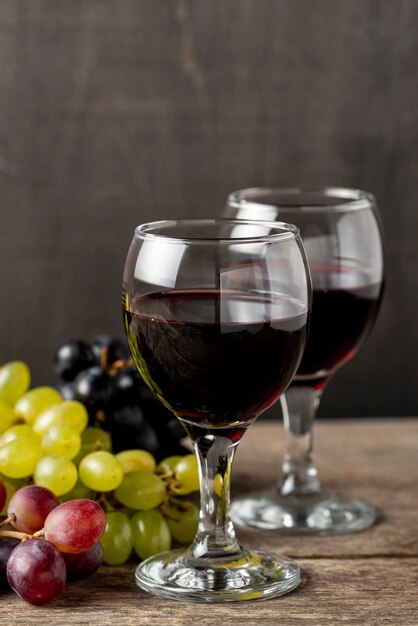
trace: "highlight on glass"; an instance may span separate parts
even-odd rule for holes
[[[234,452],[245,432],[258,416],[276,401],[289,384],[299,364],[305,344],[311,300],[309,268],[297,228],[288,224],[220,219],[155,222],[138,227],[128,252],[124,274],[122,298],[125,328],[132,356],[142,376],[156,397],[177,416],[193,442],[199,466],[201,497],[200,522],[195,540],[187,550],[175,550],[146,559],[136,570],[137,585],[151,593],[176,599],[205,602],[261,599],[283,594],[297,586],[300,578],[299,566],[284,557],[243,548],[237,540],[229,511],[229,483]]]
[[[275,534],[334,534],[361,530],[370,526],[376,518],[376,511],[370,504],[331,493],[322,486],[313,461],[313,431],[314,419],[324,388],[340,367],[353,358],[372,330],[382,298],[384,265],[381,232],[375,199],[372,194],[358,190],[341,188],[302,189],[266,188],[253,188],[230,193],[224,215],[228,218],[289,221],[299,227],[310,266],[313,286],[312,318],[305,351],[293,382],[281,399],[285,427],[286,447],[281,478],[277,487],[239,498],[232,503],[232,517],[237,524]]]

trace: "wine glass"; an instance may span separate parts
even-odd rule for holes
[[[234,451],[248,427],[261,413],[275,402],[290,382],[298,366],[304,347],[310,307],[310,283],[309,270],[297,228],[291,225],[223,220],[155,221],[138,227],[128,252],[123,281],[123,302],[125,329],[133,358],[143,378],[154,394],[181,422],[193,442],[199,466],[201,497],[200,520],[196,537],[189,549],[171,551],[146,559],[136,570],[136,584],[151,593],[176,599],[205,602],[260,599],[286,593],[298,585],[300,574],[298,566],[285,558],[261,552],[251,552],[239,546],[229,512],[229,480]]]
[[[296,224],[299,228],[310,265],[313,287],[312,317],[305,352],[293,382],[281,399],[286,437],[286,446],[281,480],[277,488],[239,498],[232,503],[232,517],[237,524],[275,534],[332,534],[362,530],[371,525],[376,517],[376,510],[368,504],[333,494],[322,487],[313,460],[313,421],[325,386],[338,369],[353,357],[372,329],[381,302],[383,279],[383,256],[381,234],[375,200],[372,194],[357,190],[340,188],[302,189],[279,189],[254,188],[235,192],[229,195],[225,214],[228,218],[271,220],[279,219]]]

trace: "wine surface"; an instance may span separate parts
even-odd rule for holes
[[[344,363],[352,358],[371,330],[378,312],[381,298],[382,285],[379,283],[345,289],[331,288],[313,288],[313,294],[312,313],[307,341],[303,357],[297,372],[297,379],[318,379],[317,383],[321,386],[328,375]],[[314,281],[315,285],[315,274],[313,274]]]
[[[130,304],[130,310],[124,310],[125,326],[132,355],[143,377],[156,395],[186,424],[207,428],[223,428],[247,424],[275,402],[290,382],[299,363],[305,343],[307,316],[302,304],[280,296],[209,290],[161,292],[141,297]]]

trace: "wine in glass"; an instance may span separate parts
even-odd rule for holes
[[[200,520],[197,535],[189,549],[171,551],[146,559],[136,570],[137,585],[152,593],[176,599],[206,602],[259,599],[287,593],[298,584],[300,573],[297,565],[283,557],[243,549],[237,541],[229,512],[229,481],[234,452],[246,430],[261,413],[275,402],[290,382],[298,366],[304,349],[310,306],[310,282],[309,271],[297,228],[289,225],[221,220],[187,220],[156,222],[138,227],[128,252],[123,281],[123,303],[125,327],[131,353],[143,378],[157,398],[177,416],[192,440],[198,460],[201,492]]]
[[[280,189],[254,188],[233,192],[228,198],[225,216],[229,218],[289,221],[299,227],[310,266],[313,286],[312,316],[305,352],[293,382],[281,399],[286,435],[286,447],[281,480],[278,487],[268,491],[248,495],[233,501],[232,515],[237,524],[276,534],[301,533],[324,534],[340,533],[360,530],[371,525],[376,517],[376,510],[366,503],[333,494],[322,487],[313,460],[313,421],[325,386],[338,369],[354,356],[369,334],[374,324],[381,300],[383,280],[383,256],[381,234],[375,199],[370,193],[344,188],[300,189]]]

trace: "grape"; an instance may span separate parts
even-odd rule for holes
[[[51,543],[42,539],[30,539],[15,547],[9,558],[7,566],[7,575],[9,583],[13,590],[26,601],[32,604],[44,604],[54,599],[63,589],[66,579],[66,568],[64,560],[58,549]]]
[[[66,381],[73,381],[80,372],[94,365],[95,361],[95,357],[91,347],[88,343],[82,340],[73,339],[60,346],[55,355],[55,370],[60,377]]]
[[[151,426],[145,421],[135,424],[135,415],[142,415],[142,411],[139,407],[127,406],[112,414],[112,420],[109,425],[111,431],[114,451],[118,452],[127,448],[136,448],[145,449],[152,454],[158,449],[159,443],[155,432]],[[123,421],[127,417],[127,424]],[[122,421],[122,412],[124,418]],[[132,422],[130,423],[132,417]]]
[[[108,433],[100,428],[94,427],[89,427],[83,432],[82,437],[82,445],[91,445],[93,452],[94,448],[103,450],[107,451],[111,451],[112,447],[111,437]]]
[[[42,455],[40,443],[28,438],[24,438],[11,441],[0,448],[0,472],[6,476],[12,478],[22,478],[31,476],[33,474],[35,467]]]
[[[125,439],[126,441],[140,431],[144,425],[144,415],[141,407],[137,404],[125,404],[112,410],[108,418],[108,426],[114,437],[117,441]],[[132,443],[128,446],[132,448]],[[126,445],[122,448],[125,449]]]
[[[70,382],[68,382],[61,385],[56,386],[57,391],[59,392],[61,396],[64,401],[75,401],[76,399],[76,392],[75,394],[74,385]]]
[[[164,444],[168,444],[172,442],[176,442],[186,437],[186,433],[184,428],[178,419],[172,416],[168,418],[164,414],[164,419],[159,422],[152,421],[160,440]]]
[[[133,544],[133,534],[129,518],[124,513],[117,511],[106,513],[107,523],[105,531],[101,539],[101,543],[103,550],[103,560],[110,565],[119,565],[126,562],[132,552]]]
[[[112,394],[111,379],[104,369],[98,366],[94,366],[79,373],[74,383],[74,387],[77,399],[93,410],[97,410],[103,408],[110,399]]]
[[[20,397],[26,392],[30,385],[30,373],[29,369],[25,363],[17,361],[10,362],[0,367],[0,400],[11,406],[13,406]]]
[[[196,535],[199,522],[199,510],[193,503],[185,501],[177,504],[171,503],[169,507],[165,507],[164,512],[163,512],[171,532],[173,538],[181,543],[189,544],[192,542]]]
[[[174,474],[175,468],[179,461],[181,461],[182,457],[183,456],[175,455],[164,458],[157,466],[156,471],[159,474]]]
[[[139,449],[123,450],[116,455],[116,458],[121,462],[124,474],[134,471],[139,471],[154,472],[156,467],[155,459],[149,452]]]
[[[176,456],[181,457],[185,455],[190,454],[190,450],[178,442],[170,441],[169,443],[165,442],[165,443],[157,449],[154,455],[158,463],[159,462],[172,455]]]
[[[150,510],[148,511],[141,511],[135,514],[131,519],[131,525],[133,532],[134,548],[137,554],[142,560],[161,552],[169,550],[171,546],[171,536],[169,527],[163,516],[157,510]]]
[[[7,563],[9,559],[10,555],[16,546],[20,544],[20,539],[18,539],[7,537],[0,537],[0,588],[9,588],[9,584],[7,578]],[[4,526],[1,528],[4,529]]]
[[[46,409],[63,401],[60,395],[54,388],[45,386],[34,388],[26,393],[16,402],[14,409],[17,416],[23,418],[24,421],[30,425],[32,425],[39,414]]]
[[[0,400],[0,433],[4,432],[12,426],[16,421],[16,416],[12,408],[4,401]]]
[[[105,359],[105,367],[113,363],[118,360],[125,360],[129,359],[130,355],[128,348],[125,342],[118,338],[107,335],[103,335],[96,338],[92,344],[92,348],[98,365],[102,365],[102,354],[103,350],[106,350]]]
[[[99,569],[103,560],[103,550],[100,541],[84,552],[73,554],[63,554],[67,569],[67,579],[72,580],[78,580],[89,577]]]
[[[61,503],[76,499],[90,499],[93,495],[93,491],[84,485],[81,480],[78,479],[74,487],[68,492],[62,495],[59,499]]]
[[[7,512],[8,516],[14,516],[15,519],[11,521],[12,526],[21,532],[32,534],[42,529],[46,518],[52,509],[59,505],[59,501],[53,493],[46,488],[35,485],[30,485],[19,489],[14,493],[9,502]]]
[[[92,452],[100,450],[104,450],[108,452],[112,451],[112,442],[110,434],[100,428],[92,427],[88,427],[82,434],[81,438],[82,444],[79,453],[74,459],[74,463],[78,466],[81,462],[83,458]]]
[[[190,454],[185,456],[174,466],[175,477],[180,486],[176,488],[176,493],[183,495],[189,494],[195,491],[199,491],[200,486],[199,481],[198,467],[197,460],[195,455]]]
[[[141,399],[141,391],[143,387],[146,387],[137,369],[133,367],[129,367],[124,369],[115,376],[113,380],[113,384],[116,395],[122,402],[128,404],[132,403],[134,404]]]
[[[86,427],[88,423],[88,414],[86,409],[83,404],[77,401],[65,401],[48,408],[37,416],[33,424],[33,430],[41,436],[48,432],[51,426],[58,424],[68,426],[78,433],[81,433]]]
[[[5,504],[7,497],[7,490],[5,485],[0,479],[0,511],[2,510]]]
[[[47,433],[43,436],[41,444],[44,454],[48,455],[52,454],[64,456],[65,458],[72,459],[77,455],[80,450],[81,444],[81,437],[73,428],[64,424],[56,424],[51,426]]]
[[[79,472],[80,478],[85,485],[93,490],[105,492],[112,491],[118,487],[122,481],[123,477],[123,471],[122,464],[111,453],[104,451],[97,451],[89,454],[82,459],[79,468]]]
[[[130,508],[137,510],[145,510],[152,509],[160,505],[164,500],[166,493],[165,483],[155,474],[141,471],[136,471],[124,475],[122,482],[119,487],[115,490],[115,497],[120,503]]]
[[[106,528],[106,517],[100,506],[94,501],[87,499],[80,499],[63,503],[51,511],[46,520],[44,526],[44,534],[46,539],[52,542],[62,553],[77,553],[84,552],[90,548],[99,541]]]
[[[38,435],[33,431],[31,427],[25,424],[18,424],[13,426],[4,432],[0,438],[0,445],[4,445],[14,440],[25,438],[35,440],[39,445],[40,441]]]
[[[10,479],[2,479],[2,483],[6,489],[6,499],[4,504],[1,510],[0,511],[0,515],[4,515],[7,514],[7,509],[8,503],[13,495],[17,489],[17,488]]]
[[[60,496],[68,492],[73,489],[77,481],[77,470],[73,462],[63,456],[55,455],[48,455],[40,459],[35,468],[33,475],[35,484],[39,485],[51,490],[56,496]]]

